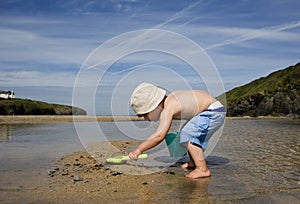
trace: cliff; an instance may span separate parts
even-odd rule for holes
[[[86,111],[82,109],[75,107],[65,105],[55,104],[51,104],[39,101],[37,101],[26,99],[11,99],[9,100],[0,100],[0,115],[86,115]]]
[[[289,67],[272,73],[266,77],[263,77],[245,85],[238,87],[226,92],[227,108],[227,116],[250,116],[254,117],[261,116],[281,116],[300,117],[300,63]]]

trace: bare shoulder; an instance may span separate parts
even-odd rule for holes
[[[171,101],[173,98],[173,100],[177,98],[177,99],[189,97],[199,97],[204,98],[209,97],[207,98],[212,98],[212,96],[210,96],[210,94],[204,91],[200,90],[178,90],[176,91],[175,91],[169,94]]]

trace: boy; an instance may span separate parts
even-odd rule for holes
[[[195,168],[185,177],[192,178],[210,177],[211,173],[207,167],[203,151],[205,150],[209,137],[218,129],[221,127],[224,121],[226,112],[224,107],[221,103],[204,91],[196,90],[181,90],[175,91],[166,96],[166,91],[152,84],[146,83],[142,83],[132,92],[130,104],[137,115],[144,118],[149,121],[160,121],[158,128],[150,137],[139,145],[134,151],[130,152],[129,157],[135,161],[141,153],[157,145],[163,141],[170,128],[173,119],[177,119],[188,120],[188,121],[181,130],[180,135],[180,143],[186,145],[191,161],[182,165],[183,168]]]

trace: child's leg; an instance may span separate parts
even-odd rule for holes
[[[211,175],[209,170],[207,167],[204,155],[202,148],[199,147],[194,145],[189,142],[188,141],[188,146],[187,144],[189,155],[190,153],[191,159],[194,161],[195,167],[196,168],[185,177],[192,178],[197,178],[208,177]]]
[[[193,161],[191,156],[188,152],[190,160],[190,161],[187,162],[182,164],[182,165],[179,166],[185,170],[190,169],[194,169],[195,167],[194,161]]]

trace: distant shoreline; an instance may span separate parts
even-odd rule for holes
[[[55,115],[0,115],[0,124],[20,124],[41,123],[46,123],[67,122],[91,122],[95,121],[100,122],[124,121],[141,121],[145,120],[136,116],[83,116],[61,115],[59,116]],[[225,118],[229,120],[242,119],[291,119],[291,118],[284,116],[277,117],[271,116],[265,116],[253,117],[246,116],[242,117],[227,117]]]
[[[60,116],[54,115],[0,115],[0,124],[19,124],[28,123],[26,124],[33,123],[45,123],[66,122],[91,122],[96,121],[101,122],[122,121],[136,121],[143,120],[143,119],[136,116],[83,116],[61,115]]]

